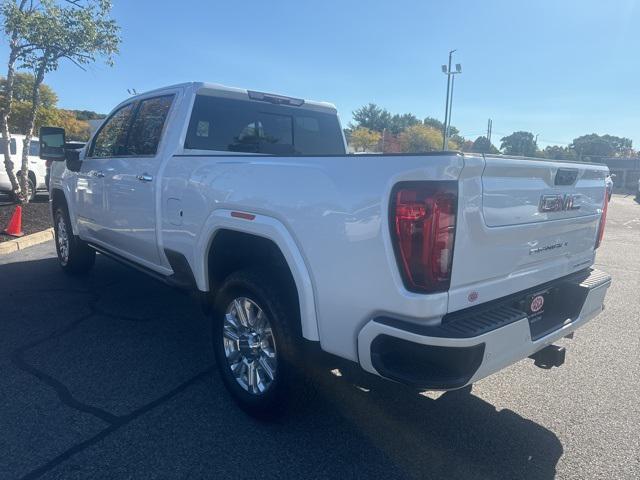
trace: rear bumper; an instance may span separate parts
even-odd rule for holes
[[[394,318],[382,317],[371,319],[358,334],[358,352],[360,365],[366,371],[420,388],[439,390],[456,389],[479,380],[533,354],[572,332],[599,314],[603,308],[606,292],[611,283],[610,275],[597,270],[589,269],[504,298],[445,316],[439,326],[421,325]],[[545,313],[545,322],[536,322],[521,308],[522,300],[531,294],[542,290],[556,292],[557,299],[553,311]]]

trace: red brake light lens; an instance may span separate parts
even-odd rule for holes
[[[457,212],[457,181],[436,181],[434,182],[404,182],[396,185],[392,193],[390,221],[395,252],[405,286],[410,291],[422,293],[431,293],[447,291],[450,285]]]
[[[605,186],[604,203],[601,216],[600,221],[598,228],[598,233],[596,241],[595,250],[600,246],[603,239],[606,222],[607,217],[608,203],[608,192]]]

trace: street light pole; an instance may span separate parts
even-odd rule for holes
[[[452,101],[453,97],[454,75],[460,73],[461,73],[461,64],[456,64],[456,70],[452,72],[451,66],[453,53],[457,51],[454,49],[449,52],[449,56],[448,65],[442,65],[442,72],[447,75],[447,90],[445,108],[445,118],[443,128],[443,150],[447,150],[448,146],[448,139],[450,131],[451,118],[452,114]]]
[[[455,77],[453,74],[451,77],[451,89],[449,103],[449,109],[448,122],[446,130],[446,139],[447,144],[445,149],[448,148],[448,141],[451,134],[451,127],[452,109],[453,97],[454,89]]]
[[[442,65],[443,73],[447,74],[447,87],[446,94],[445,111],[445,115],[443,127],[443,150],[446,150],[447,144],[448,117],[449,115],[449,101],[451,81],[451,70],[452,56],[456,49],[449,51],[448,66]]]

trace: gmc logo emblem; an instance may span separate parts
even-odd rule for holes
[[[549,212],[554,212],[576,210],[580,209],[580,205],[575,201],[581,196],[578,194],[552,194],[548,195],[542,195],[540,198],[539,207],[539,211],[544,213]]]

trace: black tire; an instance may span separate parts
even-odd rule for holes
[[[307,388],[308,383],[302,370],[303,358],[300,351],[300,335],[296,327],[299,323],[299,314],[286,291],[277,280],[277,276],[258,270],[251,269],[232,273],[225,281],[216,294],[212,311],[213,335],[213,345],[219,372],[226,387],[242,409],[250,415],[260,418],[269,418],[283,413],[292,405],[299,402]],[[248,299],[264,312],[271,327],[272,337],[275,342],[275,356],[277,363],[272,381],[263,393],[252,393],[242,386],[232,371],[230,361],[227,357],[223,336],[225,316],[233,301],[243,297]]]
[[[54,230],[56,250],[60,266],[67,274],[76,275],[84,274],[91,270],[95,262],[95,256],[96,252],[77,236],[73,234],[70,218],[67,209],[63,206],[56,206],[54,213]],[[64,238],[66,234],[66,242]]]

